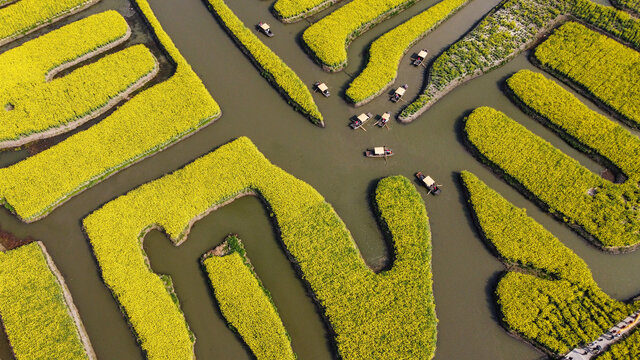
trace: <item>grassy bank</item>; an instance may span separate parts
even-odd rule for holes
[[[617,9],[597,4],[589,0],[507,0],[502,2],[488,14],[466,35],[443,52],[431,65],[423,92],[403,110],[399,118],[403,122],[413,121],[437,101],[458,86],[502,65],[532,46],[546,33],[560,22],[570,17],[577,19],[617,38],[631,45],[635,48],[640,48],[640,21]]]

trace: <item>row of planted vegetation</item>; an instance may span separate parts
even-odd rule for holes
[[[469,172],[462,172],[462,179],[472,212],[481,234],[488,246],[511,270],[500,279],[496,289],[496,298],[503,323],[509,330],[547,352],[556,356],[564,354],[575,348],[592,342],[638,308],[640,304],[626,304],[611,298],[599,288],[585,262],[533,219],[527,216],[525,210],[517,208]],[[634,345],[621,343],[615,351],[619,354],[635,352]],[[617,360],[631,357],[616,357]]]
[[[47,253],[43,244],[39,242],[33,242],[10,251],[0,252],[0,314],[3,326],[16,359],[95,359],[95,355],[61,276]]]
[[[219,106],[211,97],[205,87],[159,24],[146,0],[140,0],[135,2],[176,69],[169,79],[146,89],[121,106],[99,123],[86,130],[73,135],[60,143],[21,162],[0,170],[0,202],[9,208],[25,221],[34,221],[44,216],[69,198],[120,170],[180,140],[216,119],[221,113]],[[90,68],[95,71],[75,70],[79,75],[70,74],[61,79],[56,79],[42,88],[48,103],[56,103],[61,100],[79,107],[76,111],[77,115],[87,114],[87,104],[53,97],[47,90],[59,80],[64,81],[71,87],[85,88],[81,85],[63,79],[69,77],[81,81],[80,76],[95,78],[104,64],[116,63],[124,57],[130,59],[143,59],[147,65],[137,72],[144,74],[155,61],[143,47],[134,47],[122,53],[110,56]],[[81,21],[93,21],[102,20],[116,29],[110,30],[100,24],[96,29],[96,33],[120,29],[120,36],[126,25],[120,14],[108,12]],[[87,43],[83,48],[90,51],[96,40],[89,36],[76,36],[65,44],[71,49],[83,47],[72,43]],[[31,51],[15,50],[26,57],[38,54],[38,48]],[[101,41],[104,42],[119,36],[117,31]],[[38,103],[39,93],[28,93]],[[0,14],[13,8],[9,6],[0,10]],[[45,130],[51,123],[37,125]],[[94,106],[99,107],[101,98],[97,98]],[[120,80],[125,88],[129,80]],[[124,75],[120,71],[109,76]],[[75,56],[81,54],[83,50],[76,50]],[[24,76],[20,72],[11,76]],[[19,57],[16,61],[27,61]],[[22,105],[15,103],[18,110]],[[63,91],[59,96],[66,96]]]
[[[273,6],[273,12],[282,22],[294,22],[318,12],[342,0],[277,0]]]
[[[637,85],[640,81],[640,53],[604,35],[598,33],[578,23],[571,22],[564,25],[556,31],[543,43],[535,49],[535,59],[547,70],[568,80],[570,84],[575,84],[592,98],[595,98],[620,115],[631,125],[635,127],[640,127],[640,89]]]
[[[238,333],[249,347],[257,359],[273,359],[292,360],[296,358],[288,335],[268,290],[264,287],[247,256],[243,245],[237,235],[230,235],[223,244],[203,256],[202,263],[208,275],[218,304],[223,315],[230,327]]]
[[[0,112],[0,148],[14,147],[63,132],[79,125],[113,106],[113,102],[121,99],[146,82],[157,72],[158,65],[154,57],[144,45],[137,45],[110,55],[59,78],[49,80],[63,68],[108,49],[128,39],[131,30],[123,17],[114,11],[108,11],[78,21],[30,41],[18,47],[0,54],[0,104],[4,105]],[[87,34],[80,38],[77,34]]]
[[[91,5],[100,0],[66,0],[52,1],[30,0],[21,0],[11,6],[4,8],[0,12],[0,46],[61,18],[68,15],[73,12]],[[0,6],[10,2],[5,0]]]
[[[165,285],[170,282],[153,273],[140,246],[143,236],[152,228],[162,228],[176,244],[184,241],[193,222],[204,214],[240,196],[251,194],[259,195],[273,213],[284,247],[296,262],[302,277],[309,286],[333,331],[340,356],[346,359],[379,358],[431,358],[435,350],[435,312],[432,291],[430,234],[424,205],[417,191],[406,178],[394,177],[382,180],[376,189],[375,198],[382,225],[394,246],[394,261],[392,269],[376,274],[367,267],[347,229],[333,209],[313,188],[270,163],[247,138],[240,138],[199,159],[174,173],[147,184],[109,203],[86,218],[83,222],[105,281],[123,308],[149,358],[191,359],[193,355],[193,339],[184,318]]]
[[[415,119],[448,92],[463,83],[502,65],[534,44],[538,38],[561,20],[569,16],[580,20],[632,45],[636,48],[640,47],[640,22],[625,12],[587,0],[507,0],[496,7],[473,29],[439,56],[433,63],[428,72],[426,85],[422,94],[403,110],[399,117],[401,121],[409,122]]]
[[[385,34],[373,42],[369,50],[369,59],[364,69],[350,84],[346,91],[347,100],[359,105],[367,102],[387,89],[396,80],[398,67],[403,56],[409,48],[466,4],[469,0],[444,0],[414,17]]]
[[[222,0],[207,0],[212,11],[245,54],[249,57],[267,79],[301,112],[307,116],[317,125],[324,126],[323,118],[309,90],[303,81],[296,75],[294,71],[285,64],[283,60],[279,57],[256,36],[253,31],[246,27],[242,22]]]
[[[305,46],[311,55],[322,65],[325,70],[334,71],[340,71],[347,63],[347,47],[351,41],[365,31],[388,18],[413,5],[417,0],[387,0],[383,1],[355,0],[333,12],[305,30],[302,37]]]
[[[594,243],[608,250],[617,251],[632,249],[639,243],[640,220],[638,210],[640,195],[637,158],[640,153],[640,140],[619,125],[591,110],[563,88],[539,74],[522,70],[507,81],[508,89],[525,110],[552,128],[577,148],[593,155],[604,163],[622,171],[629,178],[624,184],[614,184],[597,176],[577,162],[502,113],[490,108],[478,108],[466,119],[465,132],[470,145],[481,159],[498,169],[511,182],[540,203],[543,207],[592,239]]]

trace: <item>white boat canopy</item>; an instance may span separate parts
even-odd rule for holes
[[[359,115],[358,115],[357,119],[363,122],[367,121],[369,118],[369,116],[367,114],[363,113]]]
[[[326,84],[325,83],[321,83],[317,86],[319,90],[323,92],[328,90],[328,88]]]
[[[423,180],[424,183],[429,187],[430,187],[435,184],[435,182],[430,176],[426,176]]]
[[[405,94],[406,89],[402,87],[400,87],[394,92],[397,94],[401,96]]]
[[[425,59],[428,54],[429,53],[425,50],[423,50],[418,53],[418,57]]]
[[[265,31],[270,29],[270,26],[266,23],[261,23],[260,26],[264,31],[265,29]]]
[[[383,155],[385,154],[385,150],[384,147],[375,147],[374,150],[374,154],[377,155]]]
[[[384,120],[388,120],[390,118],[390,114],[391,113],[387,112],[385,113],[380,117]]]

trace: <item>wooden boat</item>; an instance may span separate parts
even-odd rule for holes
[[[314,85],[315,89],[321,92],[325,97],[329,97],[330,96],[330,92],[327,85],[325,83],[321,82],[315,82]]]
[[[436,184],[436,182],[429,176],[425,176],[422,172],[418,172],[417,171],[416,176],[419,180],[423,182],[429,191],[429,193],[433,193],[435,195],[439,195],[441,192],[441,188],[440,190],[441,185]]]
[[[396,102],[400,100],[406,91],[409,85],[405,84],[398,88],[397,88],[393,95],[391,96],[391,100],[392,102]]]
[[[271,30],[269,25],[265,22],[259,22],[257,26],[258,30],[262,32],[269,37],[275,36],[274,35]]]
[[[372,149],[368,149],[364,152],[366,157],[379,158],[384,158],[394,155],[393,151],[389,148],[385,146],[381,147],[375,147]]]
[[[428,53],[426,49],[422,49],[417,55],[413,62],[413,65],[416,66],[420,66],[428,55]]]
[[[385,112],[381,117],[376,124],[377,126],[382,127],[386,126],[390,118],[391,114],[390,112]]]
[[[351,122],[350,127],[355,130],[362,127],[366,121],[368,121],[373,115],[370,113],[363,113],[359,115]]]

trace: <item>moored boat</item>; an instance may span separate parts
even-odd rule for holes
[[[393,151],[389,148],[385,146],[381,146],[383,147],[375,147],[372,149],[368,149],[364,152],[366,157],[380,158],[384,158],[394,155]]]
[[[259,30],[269,37],[275,36],[271,30],[269,25],[265,22],[259,22],[257,26]]]
[[[416,176],[419,180],[423,182],[429,191],[429,193],[433,193],[435,195],[439,195],[441,192],[441,188],[440,190],[441,185],[439,185],[429,176],[424,175],[422,172],[418,172],[417,171]]]
[[[409,85],[405,84],[398,88],[397,88],[393,95],[391,96],[391,100],[392,102],[396,102],[400,100],[406,91]]]
[[[415,66],[418,66],[422,64],[426,57],[427,57],[428,53],[426,49],[422,49],[417,55],[413,62],[414,67]]]
[[[384,127],[388,122],[390,118],[391,114],[390,112],[385,112],[381,117],[376,124],[376,125],[380,127]]]
[[[370,113],[363,113],[359,115],[350,123],[352,124],[348,125],[354,130],[362,127],[366,121],[368,121],[373,115]]]
[[[329,97],[330,96],[330,92],[328,87],[325,83],[321,82],[317,81],[319,82],[315,82],[314,85],[315,89],[321,92],[325,97]]]

